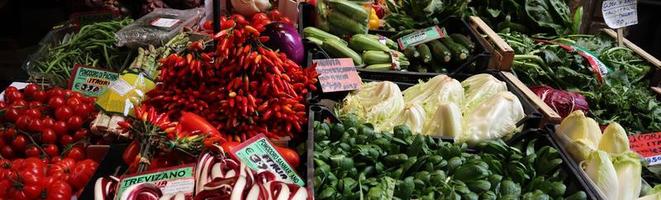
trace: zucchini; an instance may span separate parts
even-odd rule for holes
[[[328,39],[334,39],[343,43],[346,45],[348,44],[347,42],[343,40],[339,37],[329,33],[317,28],[313,27],[306,27],[305,29],[304,27],[303,33],[306,38],[310,38],[311,37],[324,41]]]
[[[432,58],[430,69],[431,72],[438,73],[447,73],[447,70],[444,68],[442,63],[440,63],[438,59],[436,59]]]
[[[363,61],[360,55],[345,45],[340,42],[336,40],[331,39],[323,42],[322,48],[331,56],[335,58],[345,58],[347,57],[352,59],[355,65],[362,65]]]
[[[450,38],[451,37],[453,41],[466,47],[470,50],[473,50],[475,47],[475,43],[468,37],[462,34],[456,33],[452,33],[454,34],[450,34]]]
[[[334,11],[338,11],[345,15],[350,17],[350,18],[359,22],[367,22],[368,20],[369,14],[367,10],[365,8],[358,4],[350,1],[344,0],[328,0],[329,6],[334,10],[330,12],[336,13]]]
[[[372,50],[368,51],[364,51],[362,55],[363,61],[364,63],[368,65],[375,64],[392,63],[392,59],[390,53],[382,51],[377,51]],[[405,62],[409,63],[405,56],[401,55],[401,53],[397,52],[400,56],[398,59],[399,62]]]
[[[413,60],[420,57],[420,53],[414,48],[413,47],[409,47],[405,49],[404,49],[403,53],[409,60]]]
[[[448,37],[443,37],[445,38],[441,38],[441,42],[450,49],[454,59],[459,60],[464,60],[468,57],[469,53],[468,49],[465,47],[459,44],[455,43],[452,39]]]
[[[390,48],[376,40],[367,36],[368,35],[362,34],[357,34],[353,36],[352,37],[349,43],[349,47],[350,47],[356,51],[359,52],[371,50],[386,51],[390,51]]]
[[[407,30],[403,30],[398,33],[392,36],[394,37],[391,38],[395,39],[399,39],[401,37],[409,34],[415,32],[415,29],[405,29]]]
[[[452,55],[449,49],[438,40],[434,40],[429,42],[429,47],[430,47],[433,54],[433,57],[440,61],[444,63],[446,63],[450,61],[452,57]]]
[[[331,12],[331,13],[328,18],[331,27],[338,28],[352,34],[366,33],[368,29],[367,30],[366,24],[361,24],[358,22],[354,20],[339,12]]]
[[[324,42],[320,39],[313,37],[306,37],[306,39],[315,44],[321,46],[323,43]]]
[[[392,64],[388,63],[383,63],[385,64],[372,64],[365,67],[365,69],[378,70],[390,70],[392,68]]]
[[[429,48],[426,44],[421,44],[416,47],[416,48],[418,52],[420,52],[421,61],[424,63],[431,63],[432,57],[431,52]]]
[[[381,41],[381,40],[385,40],[385,44],[388,48],[393,49],[398,49],[398,44],[394,41],[387,37],[379,35],[370,34],[366,34],[368,37],[376,40],[383,44]]]

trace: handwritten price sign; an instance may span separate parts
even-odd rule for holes
[[[611,28],[617,29],[619,28],[637,24],[638,23],[637,12],[637,0],[604,0],[602,4],[602,14],[607,25]]]
[[[359,89],[362,85],[362,81],[357,72],[352,59],[348,58],[338,58],[336,59],[325,59],[313,60],[313,63],[317,63],[316,70],[319,74],[318,78],[322,87],[322,91],[326,93],[328,92],[347,91]]]
[[[654,165],[661,164],[661,132],[655,132],[657,133],[638,134],[629,136],[630,149],[638,153],[648,161],[649,165]]]

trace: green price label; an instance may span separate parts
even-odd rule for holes
[[[410,46],[414,46],[428,42],[434,40],[446,37],[447,33],[444,28],[440,28],[437,26],[433,26],[427,28],[418,30],[410,34],[403,36],[398,39],[398,43],[401,50],[402,50]]]
[[[267,170],[275,173],[278,179],[290,181],[301,186],[305,185],[304,181],[299,177],[293,169],[277,151],[264,135],[262,134],[252,138],[249,140],[241,144],[236,148],[232,152],[241,162],[245,164],[251,169],[259,172]]]
[[[120,200],[123,193],[132,185],[144,183],[151,183],[160,188],[163,194],[174,194],[178,192],[182,192],[192,194],[194,187],[193,165],[188,165],[187,166],[170,168],[155,172],[126,177],[121,180],[115,200]]]
[[[70,86],[71,90],[79,92],[85,95],[95,97],[101,95],[107,88],[112,82],[118,79],[119,75],[118,73],[92,68],[80,66],[76,66],[73,73]]]

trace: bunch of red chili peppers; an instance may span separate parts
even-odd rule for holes
[[[316,90],[317,74],[314,67],[304,69],[281,53],[263,46],[261,42],[267,41],[268,37],[259,35],[263,25],[255,18],[252,24],[239,15],[221,18],[221,31],[213,36],[218,48],[206,51],[201,42],[192,43],[184,53],[171,55],[163,60],[157,87],[148,93],[149,98],[145,103],[156,107],[159,111],[166,112],[171,119],[176,119],[182,110],[195,113],[204,117],[220,130],[222,136],[229,141],[243,141],[255,135],[262,133],[271,138],[277,138],[285,136],[293,136],[294,131],[301,132],[303,123],[307,122],[304,102],[307,93]]]

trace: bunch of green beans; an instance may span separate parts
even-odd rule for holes
[[[32,71],[31,75],[38,74],[39,77],[31,77],[46,79],[54,85],[65,86],[70,77],[73,68],[75,64],[80,64],[102,68],[114,71],[121,71],[122,63],[126,58],[115,45],[116,41],[114,33],[133,22],[131,18],[126,18],[121,20],[116,20],[96,23],[84,26],[76,33],[69,37],[65,37],[59,44],[48,48],[45,56],[38,60]]]

